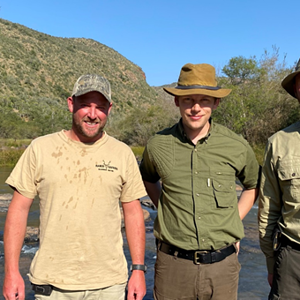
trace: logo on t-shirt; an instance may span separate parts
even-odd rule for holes
[[[99,171],[104,171],[113,172],[118,170],[118,168],[114,166],[109,165],[111,164],[111,162],[110,160],[107,164],[103,159],[103,163],[101,164],[96,164],[96,168],[97,167]]]

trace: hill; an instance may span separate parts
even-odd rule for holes
[[[67,110],[66,99],[70,94],[77,78],[81,75],[87,73],[96,73],[105,77],[110,81],[112,89],[112,97],[114,104],[113,112],[111,118],[113,123],[129,115],[136,108],[146,110],[157,101],[158,96],[156,91],[147,84],[145,75],[141,68],[128,60],[116,51],[94,40],[82,38],[66,38],[54,37],[31,29],[21,25],[0,19],[0,108],[1,112],[0,123],[1,137],[11,137],[12,133],[16,137],[30,137],[43,134],[63,128],[70,122],[70,115]],[[16,130],[17,124],[22,124],[23,130]],[[13,127],[10,121],[14,120]]]
[[[163,87],[151,87],[147,84],[145,75],[141,68],[130,61],[113,49],[92,39],[54,37],[8,21],[0,19],[0,138],[29,139],[63,129],[70,129],[71,115],[67,108],[66,98],[70,95],[75,81],[81,74],[96,73],[105,77],[110,81],[112,88],[112,97],[114,104],[106,129],[110,134],[130,145],[144,146],[154,133],[177,122],[180,116],[172,97],[163,91]],[[299,119],[298,103],[281,88],[280,82],[292,69],[286,67],[285,60],[279,61],[279,51],[275,46],[273,54],[265,52],[261,59],[254,58],[233,57],[221,71],[227,76],[218,78],[218,85],[232,89],[232,91],[213,113],[214,120],[246,138],[250,144],[264,144],[269,136]],[[175,82],[167,86],[176,86]]]

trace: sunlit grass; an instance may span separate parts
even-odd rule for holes
[[[24,151],[31,141],[30,139],[0,139],[0,165],[3,166],[14,166],[17,162]]]
[[[265,145],[255,145],[252,147],[254,152],[256,156],[256,158],[259,164],[262,165],[263,163],[264,153],[265,149]]]
[[[30,139],[0,139],[0,147],[9,147],[9,148],[13,147],[17,148],[21,147],[25,147],[29,145],[31,141]]]
[[[142,159],[142,155],[145,147],[143,146],[132,146],[131,148],[136,157],[139,161]]]
[[[3,166],[14,166],[17,162],[21,156],[25,149],[23,148],[21,149],[14,149],[0,150],[0,165]]]

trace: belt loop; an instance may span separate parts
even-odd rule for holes
[[[154,242],[156,242],[156,246],[157,250],[161,251],[159,250],[161,250],[162,242],[158,239],[156,237],[156,241]]]

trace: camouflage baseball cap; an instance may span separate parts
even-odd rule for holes
[[[103,77],[95,74],[86,74],[88,75],[83,75],[79,77],[74,86],[72,93],[72,97],[75,96],[80,96],[85,94],[89,92],[96,91],[102,94],[110,103],[112,102],[111,97],[111,90],[109,81]]]

